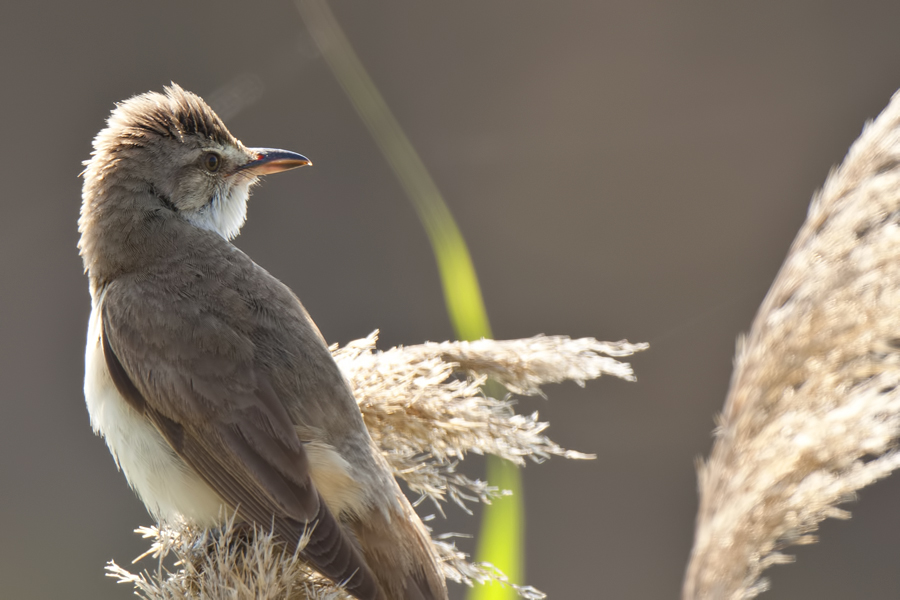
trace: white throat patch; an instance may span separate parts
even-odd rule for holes
[[[185,219],[198,228],[215,232],[227,240],[231,240],[238,234],[246,219],[249,190],[254,180],[241,178],[235,184],[224,186],[217,190],[211,201],[196,211],[186,211],[182,213]]]

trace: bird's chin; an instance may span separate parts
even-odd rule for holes
[[[246,219],[250,182],[248,181],[231,187],[223,194],[216,194],[210,202],[199,209],[194,211],[182,213],[185,219],[198,228],[215,232],[225,239],[230,240],[237,236]]]

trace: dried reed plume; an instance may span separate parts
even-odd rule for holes
[[[900,456],[895,448],[900,431],[900,180],[900,93],[875,121],[867,125],[841,165],[830,173],[822,189],[813,199],[807,217],[746,338],[739,342],[732,381],[709,460],[699,468],[700,503],[694,545],[683,589],[683,599],[750,599],[768,588],[760,573],[769,566],[791,560],[780,551],[789,545],[815,542],[811,534],[826,517],[845,518],[849,515],[835,506],[852,498],[855,491],[885,476],[900,465]]]
[[[496,455],[522,465],[526,457],[538,462],[553,455],[579,459],[592,456],[562,449],[543,434],[548,424],[538,421],[537,413],[528,416],[515,414],[510,400],[486,397],[481,388],[488,376],[517,394],[539,395],[543,384],[572,380],[581,383],[607,374],[634,381],[630,365],[615,360],[646,348],[646,344],[605,343],[590,339],[540,336],[522,340],[431,343],[376,352],[376,334],[332,351],[354,391],[369,431],[399,478],[438,507],[448,498],[465,508],[468,501],[488,502],[503,491],[455,472],[456,463],[471,452]],[[153,542],[149,551],[136,560],[152,555],[158,561],[154,570],[133,574],[111,561],[107,574],[134,585],[137,595],[152,600],[175,600],[192,598],[345,600],[350,597],[308,568],[296,552],[288,551],[266,531],[238,527],[229,521],[215,536],[182,523],[137,530]],[[530,586],[514,585],[490,564],[472,564],[444,535],[432,540],[447,579],[468,585],[495,579],[513,586],[525,599],[536,600],[545,596]],[[173,569],[163,565],[167,554],[175,557]]]

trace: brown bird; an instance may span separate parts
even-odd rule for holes
[[[162,93],[145,93],[120,103],[94,141],[94,150],[84,172],[79,247],[90,282],[92,309],[87,340],[85,394],[93,429],[103,437],[132,488],[154,516],[164,522],[180,516],[200,526],[214,527],[235,510],[240,520],[273,529],[287,544],[296,544],[307,527],[313,532],[302,554],[317,570],[361,600],[446,600],[446,585],[427,532],[402,492],[365,428],[356,401],[315,325],[293,292],[229,242],[244,224],[249,191],[259,176],[311,164],[303,155],[280,150],[246,148],[199,97],[173,84]]]

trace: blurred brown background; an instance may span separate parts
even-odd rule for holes
[[[493,0],[344,2],[331,4],[355,48],[444,193],[470,245],[497,338],[545,333],[651,342],[651,350],[634,359],[638,384],[609,380],[548,388],[550,399],[521,402],[551,422],[551,437],[566,447],[598,454],[596,462],[552,461],[526,468],[527,581],[556,598],[675,598],[690,547],[696,503],[694,459],[709,451],[714,416],[725,397],[736,335],[746,330],[804,215],[810,196],[857,135],[900,85],[900,4],[893,2],[672,2],[664,0]],[[256,192],[239,246],[297,291],[329,340],[343,343],[381,327],[383,347],[452,338],[428,241],[398,184],[307,36],[292,2],[19,2],[5,6],[0,28],[3,192],[0,225],[0,383],[0,579],[3,598],[130,598],[131,589],[102,576],[110,557],[125,565],[146,547],[130,530],[150,522],[99,438],[92,436],[81,390],[89,295],[75,246],[81,182],[76,176],[114,102],[174,81],[204,96],[225,98],[231,131],[248,144],[296,149],[312,158],[316,167],[270,179]],[[863,491],[850,522],[827,522],[819,545],[799,549],[797,565],[772,569],[774,588],[765,598],[897,598],[900,594],[900,477]],[[477,523],[452,507],[438,530],[475,532]]]

